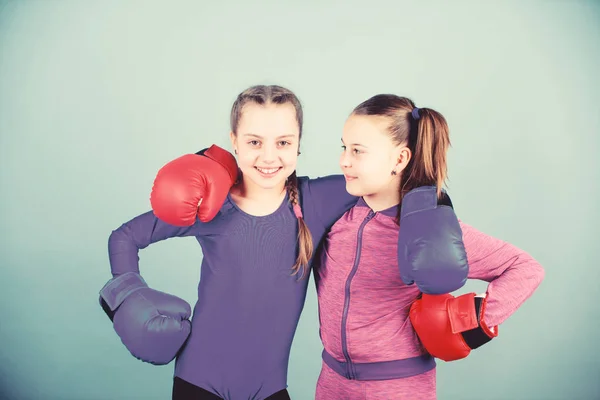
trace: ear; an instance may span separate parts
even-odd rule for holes
[[[412,152],[408,147],[404,146],[400,146],[397,150],[396,155],[396,164],[394,170],[398,176],[405,169],[412,157]]]
[[[237,142],[237,136],[232,132],[230,132],[230,139],[232,146],[233,149],[236,150]]]

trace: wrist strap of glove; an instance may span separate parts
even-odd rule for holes
[[[446,206],[453,209],[453,205],[449,196],[445,190],[443,190],[439,199],[437,195],[437,188],[434,186],[422,186],[409,191],[403,198],[400,207],[400,217],[404,218],[409,215],[418,212],[435,209],[440,206]]]
[[[100,291],[100,304],[112,322],[114,314],[116,310],[127,297],[137,290],[148,287],[148,286],[140,274],[133,272],[128,272],[108,281]]]
[[[471,329],[461,332],[463,338],[468,346],[472,349],[476,349],[492,340],[492,339],[498,335],[497,327],[493,331],[489,329],[483,320],[483,315],[486,303],[486,299],[481,297],[474,297],[474,303],[475,313],[477,320],[477,326]]]

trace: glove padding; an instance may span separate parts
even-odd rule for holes
[[[467,357],[471,351],[488,342],[498,335],[497,327],[491,329],[484,323],[483,316],[487,299],[480,297],[476,297],[474,292],[456,297],[450,294],[434,295],[424,294],[412,304],[409,313],[410,319],[414,329],[424,347],[432,356],[445,361],[453,361]]]
[[[469,267],[460,225],[448,195],[444,191],[442,197],[438,199],[436,186],[423,186],[412,190],[403,197],[400,212],[400,226],[398,242],[398,260],[401,279],[407,285],[416,284],[422,293],[433,294],[450,293],[462,287],[467,281]]]
[[[164,365],[169,363],[175,358],[187,339],[191,331],[191,324],[189,320],[191,313],[191,307],[187,302],[175,296],[151,289],[139,274],[132,272],[128,272],[112,279],[106,283],[100,292],[100,304],[113,323],[114,328],[122,342],[132,355],[142,361],[157,365]]]
[[[196,218],[203,222],[209,222],[216,216],[225,201],[230,189],[237,180],[238,172],[237,162],[232,154],[216,145],[194,154],[186,154],[164,165],[158,172],[154,182],[150,198],[151,206],[156,217],[169,224],[176,226],[191,226],[196,222]]]

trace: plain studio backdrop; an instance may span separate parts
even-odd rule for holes
[[[591,1],[413,2],[316,1],[292,2],[72,1],[50,1],[4,1],[0,5],[0,180],[1,184],[0,373],[1,399],[89,400],[170,399],[174,363],[160,368],[137,360],[124,348],[98,303],[98,292],[110,276],[106,241],[114,228],[150,208],[149,195],[155,174],[168,160],[216,144],[232,150],[228,140],[230,106],[239,92],[254,84],[279,84],[294,90],[304,104],[306,125],[297,174],[316,177],[339,172],[341,126],[352,108],[372,95],[382,92],[410,96],[418,106],[435,108],[447,118],[451,131],[448,188],[461,220],[527,251],[545,267],[546,278],[535,294],[500,329],[500,337],[462,361],[438,364],[439,399],[600,399],[597,323],[600,315],[596,292],[599,280],[598,236],[600,101],[600,3]],[[152,287],[181,297],[194,305],[202,254],[194,238],[164,240],[140,252],[140,271]],[[292,348],[288,382],[293,400],[312,400],[321,365],[316,296],[313,279]],[[485,290],[485,282],[471,282],[460,292]]]

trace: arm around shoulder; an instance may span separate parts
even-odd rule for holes
[[[330,175],[312,179],[306,177],[299,178],[299,179],[306,192],[305,197],[311,207],[313,207],[316,215],[323,225],[327,228],[334,224],[343,214],[356,204],[358,197],[349,194],[346,189],[346,181],[343,175]]]

